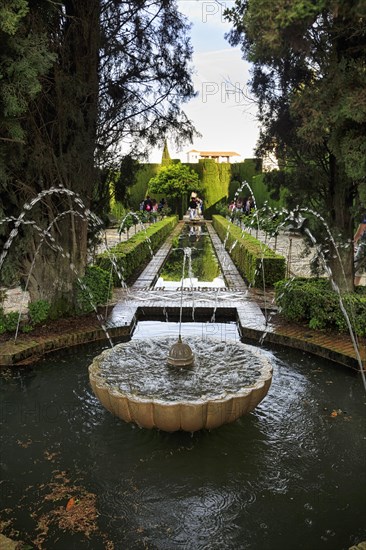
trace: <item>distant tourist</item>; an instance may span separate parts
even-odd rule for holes
[[[250,214],[253,207],[253,201],[252,197],[248,197],[245,203],[244,208],[244,212],[247,216],[248,215]]]
[[[158,211],[160,211],[161,212],[166,205],[166,201],[165,198],[162,198],[159,203],[158,207]]]
[[[357,287],[360,284],[362,276],[366,270],[366,212],[362,217],[359,225],[354,237],[355,250],[354,264],[355,268],[355,276],[354,283]]]
[[[190,220],[194,220],[196,218],[197,210],[197,205],[196,198],[192,196],[191,197],[189,204],[189,212]]]
[[[152,210],[152,201],[149,195],[148,195],[144,201],[143,206],[143,210],[149,212]]]
[[[238,211],[242,211],[244,206],[244,199],[242,197],[238,197],[238,198],[235,205],[235,209]]]
[[[196,204],[197,204],[196,208],[197,214],[198,216],[202,216],[203,212],[203,200],[201,198],[197,197],[196,200]]]

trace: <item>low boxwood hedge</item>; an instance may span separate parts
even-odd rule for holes
[[[154,253],[161,246],[177,224],[178,220],[178,216],[170,216],[149,226],[145,231],[141,231],[126,241],[119,243],[108,251],[98,255],[94,263],[105,270],[110,271],[112,266],[114,286],[121,286],[122,279],[127,284],[133,283],[151,259],[151,249]]]
[[[242,231],[238,226],[234,225],[221,215],[214,215],[212,219],[214,228],[223,242],[226,242],[225,247],[243,278],[251,285],[257,287],[263,287],[263,283],[267,286],[272,286],[278,281],[285,278],[286,262],[284,257],[276,253],[263,243],[250,235]]]
[[[349,329],[346,318],[341,307],[339,294],[333,290],[328,279],[320,278],[295,278],[276,282],[275,287],[275,297],[276,303],[280,308],[281,315],[289,321],[305,323],[312,329],[328,329],[347,333]],[[366,336],[366,294],[357,288],[357,292],[341,294],[341,299],[351,324],[352,329],[357,336]]]

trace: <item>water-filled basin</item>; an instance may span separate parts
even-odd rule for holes
[[[155,428],[170,432],[181,430],[192,432],[203,429],[212,429],[234,421],[245,414],[251,412],[265,397],[270,387],[272,378],[272,367],[268,358],[255,347],[236,341],[223,342],[213,339],[189,338],[189,344],[195,356],[194,368],[178,368],[167,364],[167,359],[170,348],[177,339],[172,337],[141,341],[137,340],[121,344],[105,351],[94,359],[89,368],[89,379],[94,392],[105,408],[126,422],[133,422],[142,427],[150,429]]]

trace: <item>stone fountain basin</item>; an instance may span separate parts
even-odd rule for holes
[[[267,358],[263,359],[264,363],[259,377],[252,386],[238,389],[235,393],[228,393],[224,398],[216,399],[198,399],[175,402],[169,402],[154,398],[147,398],[121,391],[108,385],[102,375],[100,365],[109,350],[107,350],[95,358],[89,368],[89,379],[94,393],[104,407],[113,414],[126,422],[132,422],[143,428],[151,429],[156,428],[167,432],[184,431],[192,432],[204,429],[213,429],[225,424],[233,422],[242,416],[254,410],[267,394],[272,380],[272,366]]]

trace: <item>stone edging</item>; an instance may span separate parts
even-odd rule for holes
[[[68,333],[62,335],[48,340],[40,341],[35,340],[26,342],[13,343],[9,342],[5,343],[0,354],[0,366],[6,366],[8,367],[32,362],[46,353],[74,346],[96,341],[107,340],[106,332],[101,328],[96,328],[78,332]],[[112,327],[108,328],[108,333],[114,337],[130,336],[131,332],[131,326],[123,326],[119,327]]]
[[[40,342],[36,340],[26,342],[12,343],[6,343],[3,347],[0,357],[0,366],[6,366],[8,367],[32,362],[47,353],[65,348],[92,342],[97,341],[107,340],[106,334],[102,328],[96,328],[85,331],[76,332],[69,334],[64,334],[53,339],[45,340]],[[359,366],[356,357],[349,353],[322,345],[316,342],[312,342],[307,339],[306,335],[308,331],[302,337],[292,335],[290,336],[281,331],[281,327],[275,330],[271,329],[266,334],[265,341],[278,345],[286,346],[313,354],[333,361],[353,369],[359,371]],[[250,327],[246,327],[239,324],[239,329],[242,337],[253,340],[257,342],[262,338],[263,331]],[[108,332],[111,337],[129,337],[133,331],[134,324],[117,327],[109,327]],[[364,369],[366,364],[365,357],[363,358]]]
[[[360,372],[359,365],[355,355],[352,355],[317,343],[308,341],[306,338],[298,336],[290,336],[281,332],[281,328],[275,332],[273,331],[268,331],[265,337],[265,342],[292,348],[312,354],[335,362]],[[241,327],[241,333],[243,337],[259,342],[264,332],[253,328],[245,327]],[[363,361],[363,370],[366,370],[366,361],[364,356]]]

